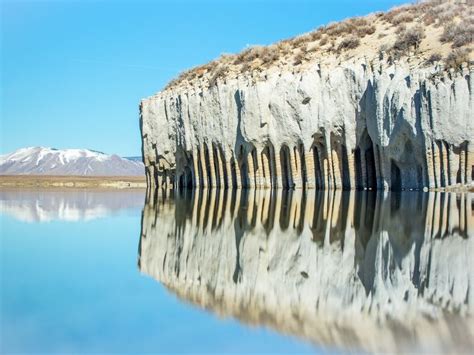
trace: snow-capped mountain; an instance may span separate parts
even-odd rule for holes
[[[60,150],[52,148],[38,147],[29,147],[16,150],[10,154],[0,155],[0,175],[63,175],[86,176],[139,176],[144,175],[144,166],[142,162],[120,157],[116,155],[109,155],[99,152],[83,149],[68,149]]]

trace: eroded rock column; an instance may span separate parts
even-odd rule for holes
[[[316,184],[315,164],[314,159],[314,154],[313,149],[310,149],[305,155],[306,177],[306,187],[309,189],[314,189]]]
[[[293,182],[293,187],[296,189],[302,188],[301,169],[301,161],[298,148],[295,147],[291,152],[290,150],[290,158],[291,174]]]
[[[206,188],[208,185],[208,175],[206,159],[205,155],[205,147],[206,146],[202,145],[200,151],[200,163],[202,175],[202,187]]]

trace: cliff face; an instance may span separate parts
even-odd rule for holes
[[[154,96],[143,100],[140,107],[144,161],[149,185],[153,186],[322,188],[327,189],[353,188],[406,189],[439,188],[471,184],[474,172],[474,122],[473,116],[474,98],[473,67],[466,63],[449,71],[437,62],[426,64],[429,43],[420,42],[418,52],[406,49],[407,55],[394,60],[368,46],[383,34],[380,24],[358,49],[345,54],[321,53],[300,65],[284,64],[263,66],[257,70],[241,71],[234,75],[199,76],[190,81],[171,86]],[[437,37],[440,30],[427,26],[426,38]]]
[[[222,317],[233,317],[247,324],[271,327],[282,333],[294,335],[318,344],[359,351],[394,352],[461,352],[473,348],[474,330],[473,324],[474,300],[471,290],[474,282],[473,246],[473,194],[433,193],[405,193],[398,195],[369,192],[290,192],[266,190],[226,190],[212,189],[196,192],[190,201],[180,199],[148,201],[144,209],[139,251],[139,267],[142,272],[158,280],[181,299],[208,310]]]
[[[389,66],[371,64],[365,61],[345,62],[335,68],[315,66],[302,73],[278,72],[269,73],[266,79],[258,82],[246,76],[228,80],[208,89],[197,87],[171,89],[156,96],[142,101],[141,108],[144,156],[149,184],[156,186],[169,179],[168,184],[176,183],[198,186],[253,186],[339,188],[432,188],[471,183],[474,164],[474,121],[472,117],[474,97],[473,69],[436,78],[430,77],[434,68],[411,68],[407,62]]]

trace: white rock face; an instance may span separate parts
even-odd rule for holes
[[[142,176],[144,173],[144,166],[142,162],[132,160],[85,149],[68,149],[60,150],[51,148],[39,147],[30,147],[17,150],[11,153],[0,156],[0,175],[64,175],[87,176]]]
[[[292,72],[287,69],[272,68],[262,73],[218,80],[215,86],[209,87],[206,81],[196,81],[194,86],[177,86],[141,101],[141,125],[147,178],[150,186],[269,187],[338,189],[342,188],[405,189],[440,188],[471,185],[474,165],[474,90],[473,67],[447,73],[434,66],[427,66],[416,60],[401,60],[390,65],[375,58],[356,58],[333,64],[310,63],[301,70]]]
[[[474,345],[474,297],[471,291],[474,284],[473,241],[474,222],[472,194],[418,193],[403,193],[401,197],[364,192],[333,192],[301,194],[298,190],[289,194],[267,190],[221,190],[211,189],[195,195],[190,201],[162,199],[150,201],[145,205],[139,251],[139,266],[141,271],[161,282],[181,299],[211,311],[222,317],[233,317],[247,324],[267,326],[321,345],[357,351],[394,352],[453,352],[470,351]]]

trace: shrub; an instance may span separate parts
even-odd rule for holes
[[[294,59],[294,63],[292,64],[297,65],[303,64],[302,63],[302,62],[305,58],[304,54],[302,52],[298,52],[300,53],[297,53]]]
[[[352,49],[357,48],[360,44],[360,40],[356,36],[352,35],[343,39],[340,43],[337,49],[339,51],[347,49]]]
[[[400,33],[393,47],[394,51],[404,51],[413,46],[416,50],[419,46],[421,42],[424,37],[424,31],[422,27],[418,26],[406,30]]]
[[[279,55],[278,48],[273,46],[269,46],[271,47],[263,47],[261,52],[259,56],[263,64],[268,65],[272,64],[274,62],[279,59]]]
[[[223,77],[224,77],[228,70],[228,66],[226,65],[220,65],[216,67],[216,68],[213,72],[211,77],[209,80],[209,86],[212,87],[216,85],[217,83],[218,78]]]
[[[446,67],[449,68],[457,69],[461,67],[462,63],[467,62],[469,62],[469,51],[466,49],[456,49],[446,57],[445,62]]]
[[[434,53],[427,59],[427,63],[432,64],[441,60],[442,58],[442,56],[438,53]]]
[[[394,25],[399,25],[399,24],[412,22],[414,19],[414,15],[408,12],[401,12],[392,17],[392,18],[390,22]]]
[[[470,23],[464,24],[460,24],[456,25],[451,22],[444,27],[444,31],[440,37],[440,41],[444,43],[451,42],[453,48],[457,48],[472,43],[474,38],[474,24]]]

